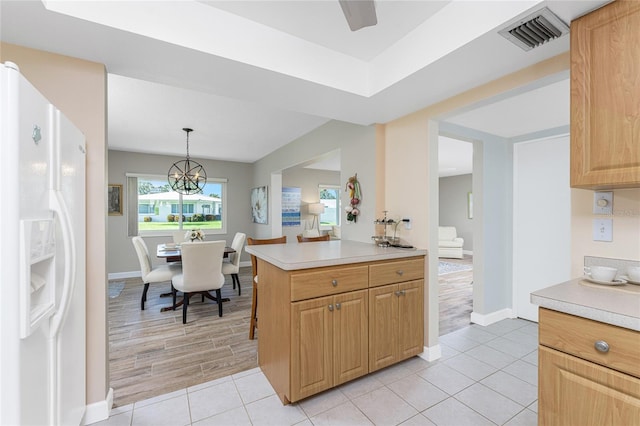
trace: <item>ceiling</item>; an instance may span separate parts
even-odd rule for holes
[[[2,41],[106,64],[108,74],[108,141],[111,149],[183,156],[185,148],[183,127],[191,127],[190,152],[193,157],[246,162],[254,162],[332,119],[363,125],[387,122],[568,50],[569,40],[567,35],[526,53],[499,35],[497,31],[546,5],[567,23],[608,1],[507,0],[503,1],[376,1],[378,25],[350,32],[337,0],[251,1],[46,1],[4,1],[0,2],[0,33]],[[462,125],[485,126],[484,131],[495,134],[519,132],[505,127],[507,113],[525,109],[530,119],[548,111],[549,120],[558,118],[547,109],[555,105],[547,96],[531,94],[526,108],[506,103],[484,114],[493,121],[469,113],[455,118]],[[544,111],[533,106],[542,99]],[[491,130],[490,123],[504,129]]]
[[[446,122],[474,130],[517,141],[536,139],[544,135],[544,131],[563,131],[570,123],[570,86],[568,76],[559,75],[560,80],[537,87],[531,87],[521,88],[520,93],[487,100],[486,104],[449,117]],[[439,177],[446,177],[472,173],[473,154],[472,143],[440,136],[439,141]]]

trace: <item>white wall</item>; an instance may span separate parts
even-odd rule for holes
[[[530,293],[555,283],[559,283],[570,279],[571,249],[571,193],[569,179],[569,135],[564,136],[514,144],[514,267],[513,276],[514,298],[514,307],[516,316],[538,322],[538,306],[530,303]]]
[[[340,185],[340,172],[312,169],[298,167],[285,170],[282,173],[282,187],[299,187],[301,190],[301,226],[283,227],[281,232],[287,236],[287,242],[297,242],[296,236],[302,233],[306,221],[308,230],[314,217],[308,214],[308,204],[318,202],[319,198],[319,189],[318,185],[322,184],[329,185]]]
[[[374,126],[363,126],[337,121],[331,121],[268,155],[254,164],[253,186],[268,185],[273,181],[275,187],[278,181],[272,179],[272,175],[281,174],[283,170],[296,166],[333,151],[340,150],[341,173],[339,181],[344,184],[349,177],[357,173],[362,189],[361,215],[357,223],[342,223],[342,238],[357,241],[370,242],[375,230],[373,224],[376,214],[376,138]],[[258,238],[267,238],[279,236],[282,232],[280,203],[281,185],[279,188],[269,187],[270,197],[276,197],[273,203],[269,201],[269,224],[265,225],[253,224],[253,234]],[[347,194],[342,192],[341,203],[348,203]]]
[[[458,237],[464,238],[464,242],[463,251],[468,252],[473,252],[473,220],[468,217],[468,195],[472,190],[472,175],[469,174],[455,176],[443,177],[439,178],[439,222],[440,226],[455,226]]]

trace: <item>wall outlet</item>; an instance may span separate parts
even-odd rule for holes
[[[612,242],[612,219],[593,219],[593,241],[601,241]]]
[[[611,215],[613,212],[613,192],[594,192],[593,214],[607,215]]]
[[[409,218],[403,218],[402,221],[406,230],[410,230],[412,227],[411,219]]]

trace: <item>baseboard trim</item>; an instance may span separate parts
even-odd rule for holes
[[[438,343],[437,345],[431,347],[427,347],[425,346],[422,353],[417,355],[426,361],[430,362],[434,361],[442,357],[441,347]]]
[[[473,251],[471,250],[463,250],[463,254],[469,255],[473,256]]]
[[[471,313],[471,322],[482,326],[487,326],[500,321],[504,319],[509,319],[516,318],[512,309],[506,308],[501,310],[487,314],[481,314],[474,312]]]
[[[108,276],[108,280],[121,279],[134,278],[141,277],[141,272],[139,271],[131,271],[127,272],[121,272],[109,273]],[[252,266],[250,261],[246,261],[242,262],[242,260],[239,265],[241,267],[248,267]]]
[[[108,419],[110,414],[111,408],[113,405],[113,389],[109,387],[109,390],[105,399],[105,400],[93,403],[86,406],[86,410],[83,419],[82,424],[87,425]]]
[[[127,272],[122,272],[110,273],[108,274],[108,278],[109,280],[118,279],[123,279],[141,277],[141,271],[131,271]]]

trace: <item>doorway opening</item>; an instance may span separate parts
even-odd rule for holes
[[[447,334],[470,325],[473,306],[473,195],[472,187],[473,177],[473,143],[440,135],[438,141],[439,189],[438,274],[439,296],[439,336]]]

